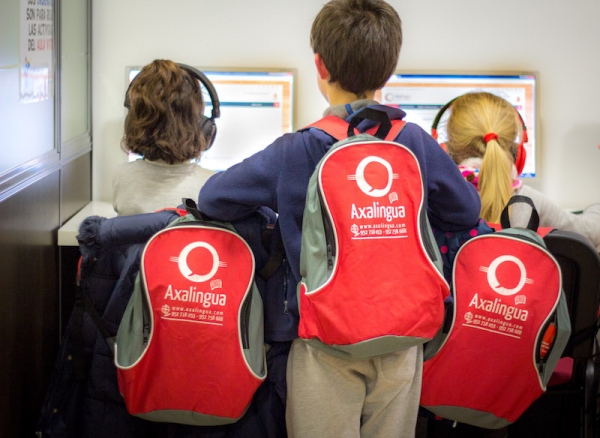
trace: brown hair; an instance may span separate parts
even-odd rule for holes
[[[330,82],[338,83],[341,88],[362,98],[366,92],[381,89],[396,69],[402,43],[402,35],[401,20],[394,8],[382,0],[330,0],[319,12],[312,25],[310,43],[313,51],[321,56],[331,76]]]
[[[124,126],[124,135],[121,142],[121,150],[138,154],[149,160],[162,160],[170,164],[184,162],[199,157],[201,152],[207,147],[200,124],[204,109],[204,103],[198,80],[171,60],[155,60],[143,68],[130,85],[126,101],[128,111]]]
[[[457,164],[471,157],[478,157],[483,158],[480,170],[478,184],[481,200],[481,217],[487,221],[498,223],[503,209],[513,194],[512,183],[513,183],[512,170],[517,146],[516,139],[521,133],[521,125],[514,107],[507,101],[495,95],[485,92],[473,92],[458,97],[450,106],[451,111],[447,126],[448,139],[447,144],[449,154]],[[485,143],[484,136],[489,133],[497,134],[497,139],[492,139]]]

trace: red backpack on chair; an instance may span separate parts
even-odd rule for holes
[[[421,405],[440,417],[489,429],[501,428],[513,423],[546,390],[546,386],[570,336],[571,329],[567,306],[562,286],[561,272],[558,263],[546,248],[543,240],[536,232],[539,219],[530,199],[515,195],[504,210],[502,216],[502,230],[472,238],[460,248],[454,260],[452,292],[454,300],[451,323],[444,342],[436,355],[424,364]],[[532,217],[527,228],[509,228],[508,207],[516,202],[527,202],[533,209]]]

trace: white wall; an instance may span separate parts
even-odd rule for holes
[[[389,0],[403,20],[404,42],[398,68],[409,70],[499,70],[536,71],[539,75],[538,177],[530,181],[531,185],[546,192],[567,208],[583,207],[600,199],[600,101],[600,27],[597,23],[600,12],[600,0],[506,0],[502,3],[495,0]],[[232,67],[292,67],[297,69],[296,128],[318,119],[327,105],[317,90],[308,34],[313,19],[325,0],[99,0],[93,3],[93,113],[94,157],[93,200],[112,201],[111,184],[114,166],[126,158],[119,148],[124,116],[125,68],[129,65],[143,65],[157,58],[164,58],[199,66]]]

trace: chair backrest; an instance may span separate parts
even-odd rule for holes
[[[559,230],[554,230],[543,237],[548,249],[557,260],[561,268],[563,286],[571,319],[572,333],[566,348],[563,353],[563,357],[571,357],[575,361],[571,382],[582,382],[584,378],[586,362],[593,354],[600,299],[600,257],[593,245],[585,238],[577,233]]]
[[[585,238],[577,233],[558,230],[553,230],[544,237],[548,249],[558,262],[561,268],[563,287],[571,320],[572,332],[568,343],[549,383],[546,393],[528,409],[520,419],[509,428],[510,437],[531,436],[531,430],[536,430],[536,436],[578,436],[586,438],[596,437],[597,397],[599,376],[595,358],[595,341],[600,299],[600,257],[591,243]]]

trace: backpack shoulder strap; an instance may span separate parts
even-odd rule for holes
[[[320,129],[339,141],[348,137],[348,129],[349,123],[343,119],[336,116],[329,115],[307,126],[305,130],[312,127]],[[396,119],[391,121],[392,126],[385,139],[387,141],[394,141],[407,122]],[[376,126],[366,131],[367,133],[372,134],[376,131],[377,127]]]

